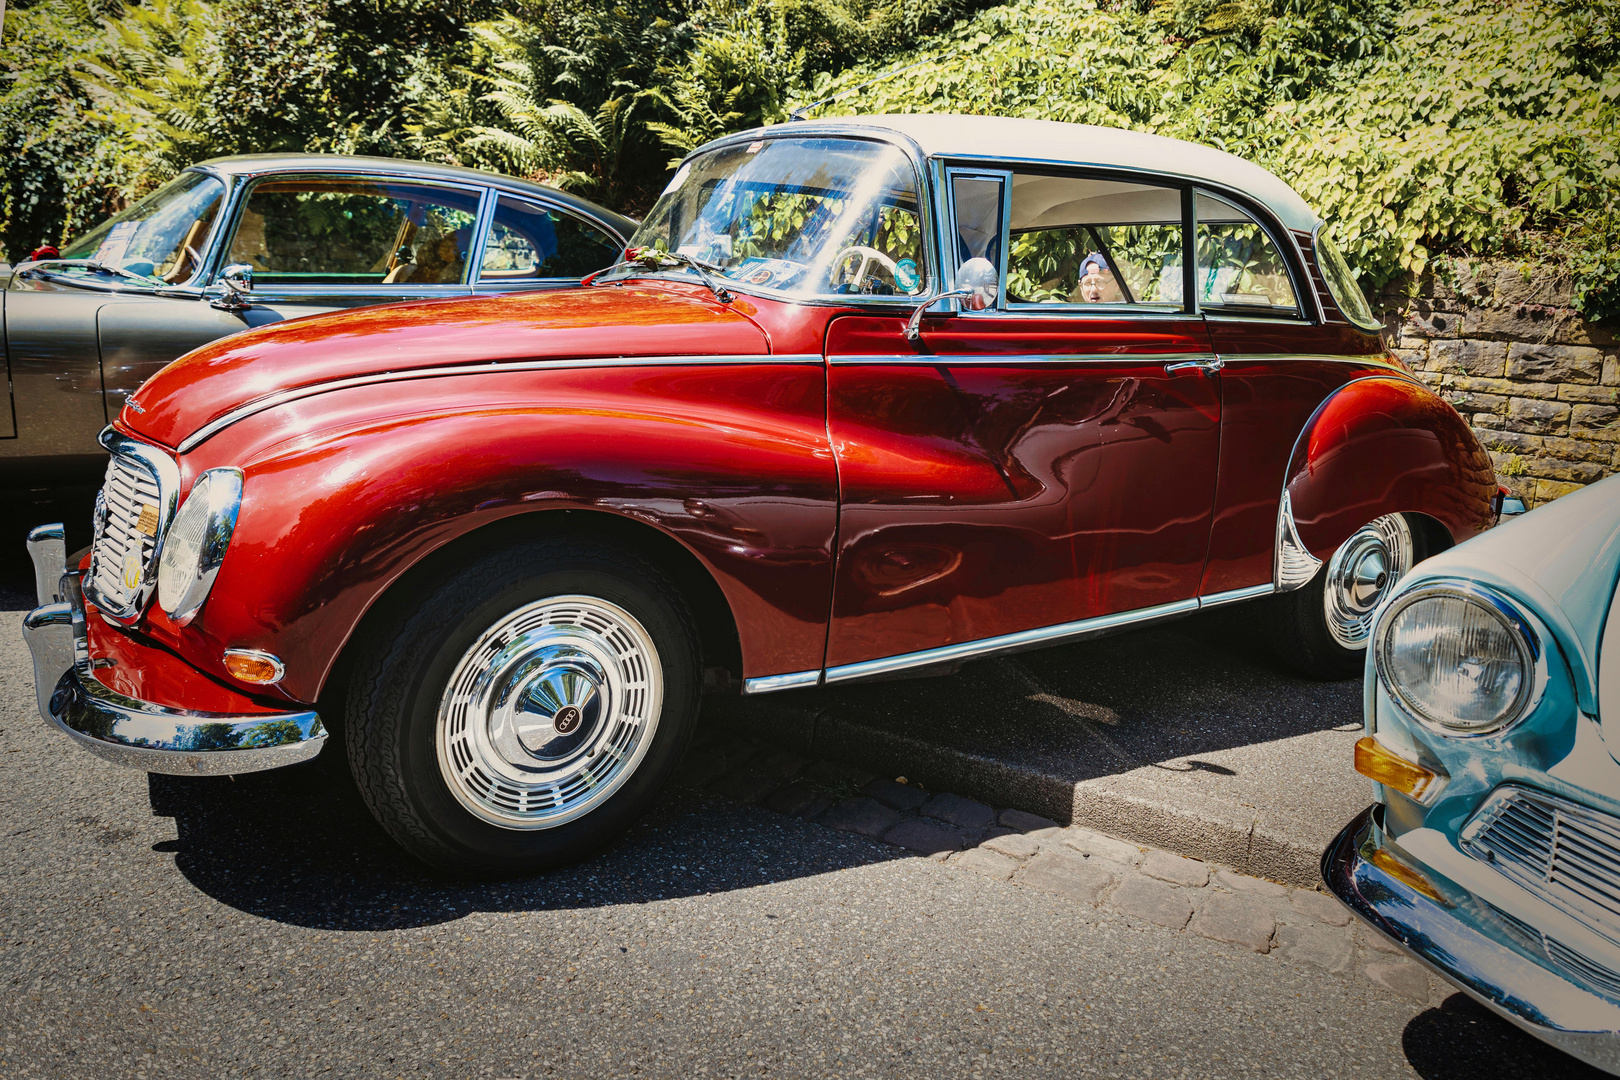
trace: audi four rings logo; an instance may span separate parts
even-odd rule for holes
[[[570,734],[580,726],[582,715],[579,709],[574,706],[565,706],[554,715],[553,722],[554,730],[561,735]]]

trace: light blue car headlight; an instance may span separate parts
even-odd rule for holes
[[[1423,585],[1397,597],[1380,617],[1374,658],[1381,684],[1400,706],[1428,728],[1448,736],[1476,736],[1500,732],[1526,716],[1545,682],[1545,664],[1539,639],[1524,615],[1499,594],[1468,582],[1440,582]]]

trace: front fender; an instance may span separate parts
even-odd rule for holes
[[[147,629],[206,671],[223,673],[218,660],[225,647],[261,648],[282,657],[287,669],[279,689],[295,701],[314,702],[342,647],[368,609],[404,573],[457,538],[514,515],[564,510],[605,514],[640,522],[680,542],[714,576],[737,621],[745,676],[820,667],[830,598],[837,483],[825,427],[823,370],[818,363],[756,363],[464,374],[339,390],[262,412],[210,440],[183,460],[187,478],[218,464],[236,464],[246,473],[236,533],[201,616],[182,631],[154,607]]]
[[[1417,382],[1397,376],[1372,376],[1349,382],[1323,401],[1300,434],[1284,478],[1300,539],[1313,554],[1324,560],[1357,529],[1380,516],[1396,512],[1421,513],[1440,521],[1457,544],[1492,526],[1495,479],[1491,461],[1466,423],[1450,405]]]

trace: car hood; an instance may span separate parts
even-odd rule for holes
[[[136,434],[173,448],[209,422],[241,406],[283,392],[344,379],[430,367],[522,361],[651,356],[767,354],[768,338],[747,315],[750,308],[742,298],[729,307],[681,286],[596,286],[548,292],[405,303],[291,320],[222,339],[183,356],[154,375],[129,400],[120,416],[121,424]]]
[[[1557,638],[1557,644],[1569,662],[1582,710],[1597,715],[1597,670],[1603,631],[1620,573],[1620,479],[1618,475],[1556,500],[1420,564],[1406,579],[1406,585],[1433,578],[1463,578],[1491,585],[1529,607]],[[1613,752],[1620,749],[1620,716],[1609,716],[1605,725],[1605,738]]]

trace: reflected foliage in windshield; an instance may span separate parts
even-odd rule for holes
[[[779,138],[721,148],[684,163],[631,242],[631,247],[677,252],[706,263],[728,279],[760,288],[816,295],[916,295],[928,288],[916,175],[909,159],[895,147],[860,140],[819,138]],[[615,270],[612,278],[645,271]],[[691,270],[676,268],[664,272],[691,274]]]
[[[62,248],[63,259],[88,259],[174,284],[185,282],[195,275],[210,230],[223,201],[224,186],[220,180],[201,172],[188,172]]]

